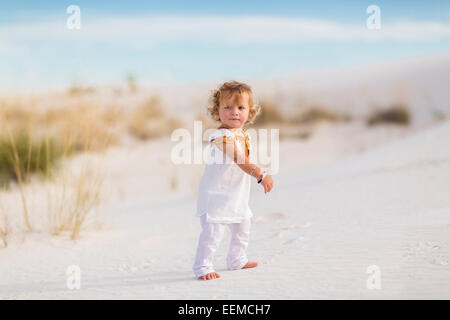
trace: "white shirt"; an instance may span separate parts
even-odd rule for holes
[[[238,151],[244,153],[241,145],[232,131],[224,128],[215,130],[210,136],[208,146],[209,149],[207,162],[205,166],[205,170],[199,185],[197,203],[197,217],[207,213],[207,222],[216,223],[239,223],[253,216],[248,204],[249,200],[251,180],[251,176],[247,174],[229,157],[213,143],[211,143],[212,140],[225,136],[235,140]],[[246,132],[243,134],[248,135],[250,156],[251,156],[251,148],[250,137]]]

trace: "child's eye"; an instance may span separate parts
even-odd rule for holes
[[[242,106],[239,106],[240,111],[241,110],[246,109]]]
[[[232,108],[230,106],[226,106],[225,109],[227,109]]]

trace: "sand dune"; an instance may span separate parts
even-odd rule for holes
[[[345,66],[321,70],[296,70],[281,76],[252,79],[234,79],[241,81],[245,81],[252,85],[256,97],[260,100],[272,100],[288,115],[299,111],[299,108],[311,106],[322,106],[326,108],[350,113],[357,118],[364,118],[373,108],[387,108],[394,104],[404,104],[410,109],[413,115],[413,124],[420,125],[431,122],[443,115],[450,113],[450,93],[447,88],[450,81],[450,54],[441,54],[437,55],[390,60],[353,66]],[[197,114],[192,113],[193,108],[206,111],[207,99],[207,93],[218,86],[220,81],[205,81],[200,83],[178,84],[169,84],[156,87],[169,109],[178,114],[182,114],[191,118]]]
[[[344,157],[334,155],[322,163],[301,167],[302,148],[294,148],[287,142],[281,142],[280,149],[281,154],[291,147],[292,161],[285,164],[282,156],[280,172],[274,178],[276,187],[266,196],[259,185],[253,184],[250,206],[255,214],[248,253],[250,258],[261,263],[257,269],[225,271],[225,260],[229,237],[228,232],[216,256],[217,271],[223,276],[220,280],[195,281],[191,268],[201,225],[195,215],[195,194],[184,192],[169,192],[167,180],[152,180],[157,171],[164,172],[169,150],[161,146],[162,142],[151,141],[132,148],[119,147],[109,150],[110,162],[108,184],[111,189],[107,223],[101,231],[84,233],[76,242],[37,233],[28,235],[24,243],[13,241],[7,249],[0,250],[0,298],[5,299],[96,299],[100,298],[147,299],[268,299],[356,298],[369,299],[422,298],[450,299],[450,179],[450,121],[418,132]],[[81,289],[68,290],[66,270],[69,265],[79,265],[81,272]],[[367,268],[373,265],[379,267],[381,289],[367,289]],[[126,194],[121,199],[117,193],[119,189]],[[183,183],[192,183],[194,188],[198,187],[187,178]],[[321,138],[312,143],[325,143]]]

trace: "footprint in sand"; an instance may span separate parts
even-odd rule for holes
[[[144,261],[140,263],[134,264],[125,264],[125,263],[118,267],[118,270],[122,272],[135,272],[139,270],[143,270],[148,269],[151,265],[152,262],[154,262],[154,259],[153,259],[149,261]]]
[[[442,266],[446,266],[450,265],[450,261],[449,260],[444,258],[443,256],[440,256],[435,258],[430,262],[433,264]]]
[[[304,224],[294,224],[287,226],[281,228],[281,230],[289,230],[301,228],[309,228],[311,225],[312,224],[308,222]]]
[[[256,217],[253,221],[256,223],[265,223],[277,221],[285,219],[288,217],[286,214],[282,213],[271,213]]]
[[[305,240],[305,238],[303,237],[297,237],[297,238],[286,240],[281,242],[282,245],[287,245],[300,242]]]
[[[296,229],[303,228],[309,228],[312,224],[308,222],[307,223],[301,224],[294,224],[282,227],[277,230],[273,235],[273,237],[282,237],[286,234],[288,234],[292,231]]]
[[[403,256],[409,259],[415,259],[420,258],[425,260],[432,264],[439,266],[450,266],[450,260],[447,254],[440,249],[446,248],[433,241],[429,241],[425,242],[421,241],[416,243],[413,245],[406,246],[404,249]]]

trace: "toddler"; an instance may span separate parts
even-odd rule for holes
[[[231,270],[250,268],[256,267],[258,263],[247,260],[246,251],[249,239],[250,219],[253,215],[248,205],[250,191],[251,177],[255,178],[257,182],[263,186],[265,193],[270,192],[273,187],[273,181],[271,176],[250,161],[251,151],[250,137],[243,125],[253,122],[259,112],[259,107],[253,104],[252,90],[247,84],[231,81],[223,84],[219,89],[214,91],[211,97],[212,106],[208,110],[211,116],[222,124],[209,136],[209,158],[206,164],[204,173],[198,189],[197,208],[196,215],[200,217],[202,229],[199,240],[193,270],[197,279],[208,280],[221,277],[213,269],[213,256],[221,240],[227,225],[231,232],[231,241],[227,258],[227,267]]]

